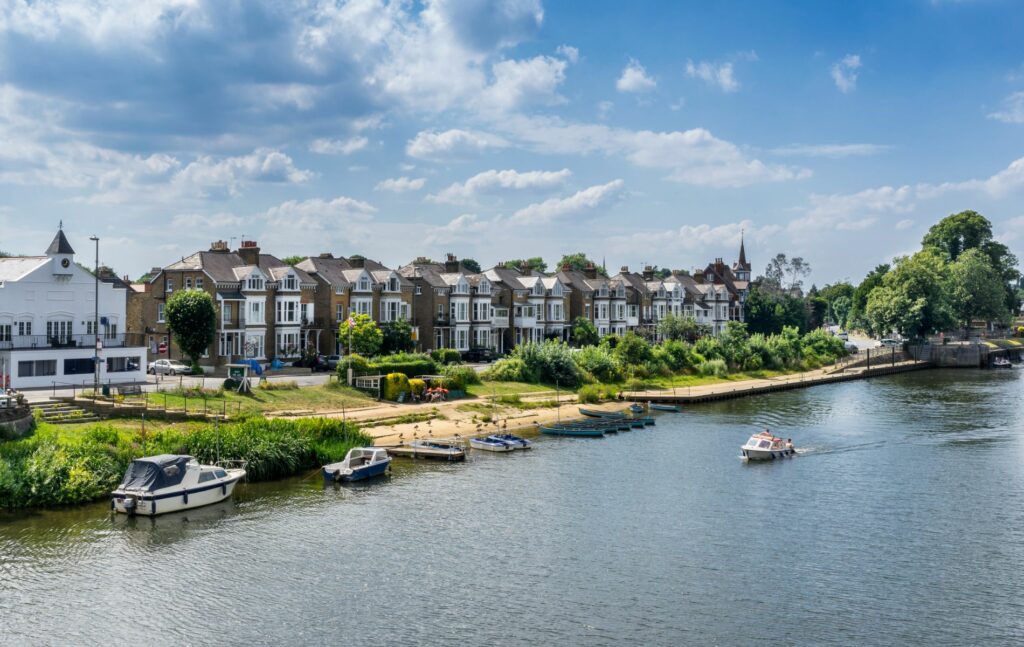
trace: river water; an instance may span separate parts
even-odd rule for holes
[[[398,460],[389,480],[358,487],[322,487],[318,476],[240,486],[233,502],[155,519],[111,518],[104,505],[0,518],[0,642],[7,644],[408,644],[477,645],[1004,644],[1024,642],[1024,371],[931,371],[825,386],[694,407],[684,413],[659,415],[657,426],[599,439],[539,439],[532,451],[508,455],[475,454],[461,466]],[[769,464],[744,464],[737,449],[751,432],[764,427],[793,438],[802,456]]]

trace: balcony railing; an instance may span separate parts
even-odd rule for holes
[[[221,329],[225,329],[229,330],[234,329],[241,329],[246,327],[246,319],[243,315],[238,317],[225,319],[221,321]]]
[[[94,348],[96,340],[96,336],[92,334],[76,334],[55,336],[39,335],[21,335],[13,336],[10,340],[0,341],[0,350],[19,350],[61,348]],[[143,336],[132,333],[121,333],[116,335],[106,336],[101,333],[100,338],[103,348],[113,348],[143,345]]]

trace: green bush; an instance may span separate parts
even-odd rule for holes
[[[397,401],[400,394],[410,390],[408,377],[403,373],[396,372],[387,374],[382,383],[382,398],[391,401]]]
[[[430,355],[438,364],[446,364],[461,363],[461,354],[458,350],[450,348],[443,348],[432,351]]]
[[[484,372],[484,377],[489,380],[504,382],[536,382],[536,376],[532,374],[523,360],[516,357],[509,357],[497,361],[489,368]]]
[[[577,366],[595,379],[602,382],[616,382],[621,380],[623,375],[622,364],[617,355],[605,346],[587,346],[575,352],[572,356]]]
[[[651,360],[653,356],[651,345],[642,337],[632,332],[628,332],[620,339],[614,349],[615,354],[625,366],[636,366],[641,365]]]
[[[563,342],[556,340],[548,340],[541,344],[533,343],[520,344],[513,350],[513,356],[523,361],[530,375],[540,382],[551,384],[559,384],[567,387],[574,388],[582,383],[583,375],[573,358],[573,353],[569,346]]]
[[[298,390],[299,386],[296,381],[272,381],[266,380],[257,386],[262,390],[269,391]]]
[[[348,368],[352,368],[354,374],[359,375],[368,374],[370,370],[369,365],[369,361],[364,357],[358,354],[354,353],[342,358],[337,365],[337,371],[339,379],[343,381],[347,379],[347,372]]]
[[[377,358],[369,364],[368,370],[373,373],[381,374],[396,373],[402,373],[409,377],[413,377],[421,375],[433,375],[438,373],[438,366],[431,356],[426,354],[411,354],[402,353]]]
[[[722,359],[711,359],[700,364],[696,367],[699,374],[703,376],[716,376],[721,377],[727,375],[729,371],[726,362]]]
[[[448,388],[464,391],[468,385],[481,383],[480,377],[472,367],[461,365],[449,365],[444,367],[442,374],[454,385]]]
[[[600,384],[584,385],[578,390],[577,394],[579,402],[591,404],[598,403],[604,400],[613,399],[617,396],[617,392],[614,386]]]
[[[424,380],[420,379],[410,379],[408,382],[410,391],[417,396],[422,396],[426,388],[426,384]]]

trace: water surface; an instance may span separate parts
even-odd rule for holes
[[[234,501],[151,520],[109,516],[105,504],[0,518],[0,642],[7,644],[439,644],[443,645],[910,644],[1007,644],[1024,642],[1024,430],[1022,370],[1006,371],[929,371],[696,406],[680,414],[659,414],[657,426],[598,439],[539,438],[533,451],[511,455],[473,454],[465,465],[397,462],[392,478],[371,485],[323,488],[316,474],[277,483],[240,485]],[[770,464],[744,464],[737,449],[750,433],[764,427],[793,438],[802,456]]]

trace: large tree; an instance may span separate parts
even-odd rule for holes
[[[774,334],[780,333],[785,326],[792,326],[801,331],[807,331],[807,311],[803,300],[785,292],[779,291],[775,285],[760,277],[752,286],[744,305],[745,320],[751,333]]]
[[[541,273],[547,272],[547,263],[540,257],[532,257],[527,259],[515,259],[507,261],[503,264],[505,268],[519,270],[524,266],[531,270]]]
[[[480,263],[474,259],[470,258],[463,258],[461,261],[462,266],[467,270],[474,273],[478,273],[482,272]]]
[[[851,298],[851,304],[847,319],[847,326],[852,327],[869,327],[869,323],[866,319],[866,311],[867,303],[870,293],[877,287],[881,286],[884,277],[891,269],[889,264],[880,264],[867,274],[864,280],[857,286]]]
[[[582,316],[578,316],[573,320],[571,332],[571,338],[573,343],[576,347],[580,347],[597,345],[600,341],[600,337],[597,329],[593,322],[587,318]]]
[[[803,281],[811,272],[811,265],[801,257],[788,258],[786,254],[780,253],[769,261],[765,271],[764,280],[764,287],[769,290],[773,289],[789,291],[802,289]]]
[[[926,249],[909,257],[898,258],[892,270],[885,275],[881,286],[871,290],[866,307],[866,318],[874,334],[886,334],[894,330],[909,338],[917,338],[946,329],[954,322],[947,288],[949,268],[942,256],[933,249]]]
[[[381,327],[382,339],[381,352],[385,354],[403,352],[409,352],[413,350],[415,346],[415,342],[413,339],[413,330],[411,324],[405,319],[398,320],[384,323]]]
[[[991,265],[989,257],[980,249],[972,248],[962,253],[949,267],[949,292],[953,314],[962,327],[969,328],[973,319],[979,319],[989,322],[994,321],[1004,323],[1009,322],[1010,314],[1006,302],[1006,295],[999,272]]]
[[[557,264],[557,268],[561,269],[567,266],[572,270],[581,271],[591,266],[597,269],[598,275],[607,276],[605,269],[586,256],[585,252],[576,252],[578,253],[567,254],[563,256]]]
[[[198,367],[198,360],[214,340],[216,332],[216,309],[210,294],[201,290],[180,290],[173,293],[167,300],[164,312],[168,327],[175,339],[178,346],[190,359],[193,367]]]
[[[348,320],[341,322],[339,329],[339,337],[343,346],[346,350],[346,354],[357,353],[366,357],[371,357],[379,354],[383,341],[383,334],[377,324],[367,314],[353,314]]]
[[[670,340],[686,340],[691,341],[695,340],[698,335],[699,328],[696,320],[692,317],[677,315],[670,312],[664,315],[657,325],[657,330],[663,339]]]

